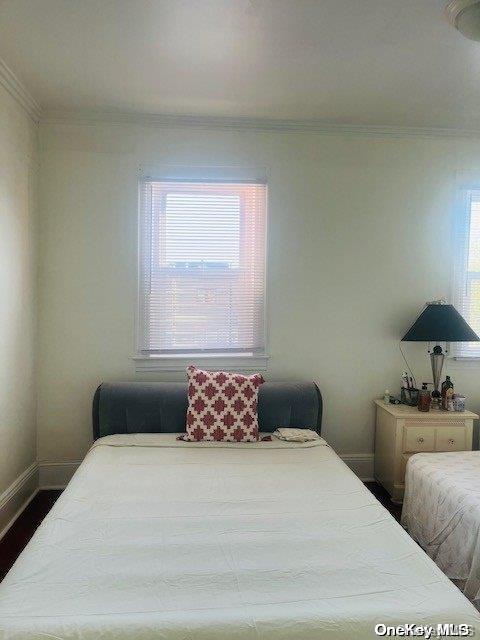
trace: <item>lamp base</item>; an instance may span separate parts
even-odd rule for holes
[[[431,400],[432,398],[431,404],[431,408],[436,409],[440,409],[441,407],[441,395],[440,391],[436,390],[433,390],[431,394]]]
[[[444,363],[445,356],[440,345],[436,345],[430,355],[434,389],[432,393],[432,406],[439,409],[441,405],[441,394],[439,389]]]

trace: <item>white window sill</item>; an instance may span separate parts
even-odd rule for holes
[[[162,372],[184,371],[188,365],[193,364],[201,368],[209,370],[216,370],[248,372],[266,371],[269,357],[264,354],[257,354],[239,353],[225,354],[221,353],[219,354],[200,354],[150,355],[152,356],[138,355],[133,357],[136,372]]]

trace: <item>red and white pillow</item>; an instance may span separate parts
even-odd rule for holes
[[[203,371],[192,365],[187,368],[189,406],[188,404],[186,434],[183,439],[190,441],[202,441],[254,442],[259,440],[258,415],[258,393],[260,385],[265,381],[260,374],[247,376],[236,373]]]

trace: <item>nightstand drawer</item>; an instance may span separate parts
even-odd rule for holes
[[[435,451],[435,428],[425,425],[410,425],[404,427],[403,450],[405,453],[412,452]]]
[[[459,426],[457,427],[445,427],[437,428],[436,433],[436,437],[435,450],[440,452],[445,451],[462,451],[469,448],[471,446],[470,442],[467,447],[467,434],[464,426]]]

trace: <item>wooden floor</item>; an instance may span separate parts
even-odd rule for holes
[[[61,493],[61,491],[51,490],[41,490],[34,498],[8,531],[0,542],[0,581],[2,580],[30,539]],[[366,486],[372,493],[390,512],[396,519],[400,520],[401,506],[392,503],[386,491],[377,482],[366,482]]]
[[[37,528],[48,513],[61,493],[59,490],[42,490],[37,494],[0,541],[0,581],[1,581],[29,541]]]
[[[379,501],[391,514],[399,523],[400,521],[402,508],[402,504],[396,504],[392,502],[388,493],[379,483],[374,481],[370,482],[366,482],[365,485],[371,492]]]

